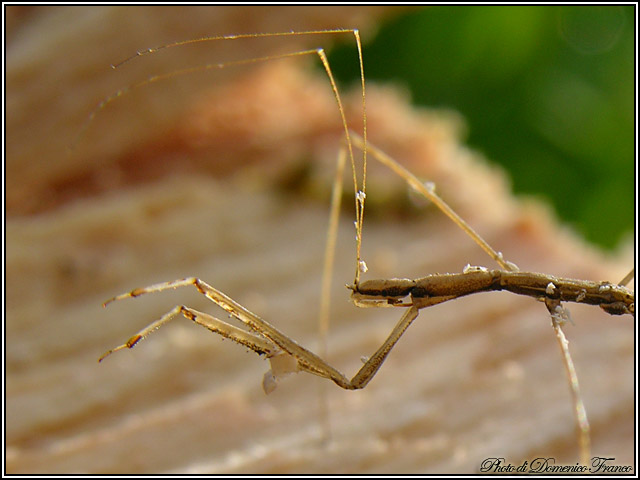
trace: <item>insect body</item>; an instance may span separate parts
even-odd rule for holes
[[[597,282],[559,278],[546,274],[527,272],[510,272],[499,270],[478,269],[480,270],[453,274],[435,274],[414,280],[406,279],[392,279],[370,280],[351,286],[353,302],[360,306],[382,306],[386,303],[391,306],[410,306],[415,305],[421,308],[433,305],[474,293],[505,290],[517,294],[525,295],[544,300],[557,300],[563,302],[573,302],[599,306],[605,311],[613,315],[634,314],[634,294],[624,287],[606,282]],[[408,301],[402,301],[408,297]]]
[[[179,315],[184,317],[269,359],[272,369],[264,375],[263,386],[266,392],[272,391],[281,377],[301,371],[329,379],[342,388],[350,390],[364,388],[375,375],[399,339],[418,315],[420,309],[476,293],[504,290],[543,301],[549,312],[559,342],[573,397],[582,461],[587,463],[589,456],[589,428],[579,391],[577,378],[561,328],[568,316],[561,302],[573,302],[598,306],[612,315],[634,314],[635,294],[624,286],[630,279],[631,275],[619,284],[568,279],[540,273],[523,272],[497,252],[477,233],[437,194],[432,184],[426,185],[393,159],[367,141],[365,128],[362,138],[348,129],[341,99],[323,50],[319,49],[295,53],[291,55],[318,54],[330,80],[344,129],[345,145],[338,158],[327,241],[321,320],[328,316],[328,282],[331,272],[339,209],[342,173],[348,157],[352,167],[356,216],[356,238],[355,279],[349,287],[354,304],[363,307],[391,306],[407,308],[389,335],[351,379],[329,364],[323,357],[310,351],[271,324],[199,278],[192,277],[139,288],[112,298],[105,305],[113,301],[191,285],[247,328],[242,329],[210,315],[180,304],[134,335],[128,341],[103,354],[100,361],[115,351],[135,346],[141,339]],[[389,168],[415,190],[433,203],[465,232],[500,266],[501,270],[490,270],[483,267],[468,267],[462,273],[432,274],[415,280],[401,279],[360,280],[360,275],[366,271],[360,252],[366,191],[366,171],[367,153]],[[299,32],[294,34],[308,35],[353,33],[360,52],[360,41],[356,30],[336,30],[324,32]],[[362,172],[359,179],[353,152],[354,145],[363,151]],[[360,53],[363,108],[363,122],[366,127],[364,76],[362,57]],[[259,59],[217,65],[218,69],[233,64],[269,60],[277,57],[266,57]],[[97,112],[122,93],[118,92],[99,104]],[[239,37],[200,39],[195,41],[230,40]],[[147,81],[133,86],[140,86],[155,81],[161,77],[152,77]],[[152,53],[158,49],[148,49],[137,55]]]

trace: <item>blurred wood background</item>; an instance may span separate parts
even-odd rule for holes
[[[77,138],[89,113],[105,96],[151,75],[193,66],[331,44],[331,36],[209,43],[160,52],[113,71],[108,66],[142,49],[177,40],[233,33],[302,30],[354,26],[371,36],[380,17],[394,14],[394,8],[328,7],[7,7],[6,284],[6,471],[15,473],[474,473],[485,458],[502,457],[512,464],[550,456],[559,464],[575,465],[578,453],[569,389],[544,305],[505,293],[478,295],[423,311],[366,390],[349,393],[310,375],[292,375],[267,397],[260,384],[268,363],[180,318],[131,350],[118,353],[99,365],[96,358],[179,303],[215,313],[215,307],[189,288],[102,306],[104,299],[140,286],[193,275],[203,278],[311,349],[317,349],[316,319],[327,215],[326,197],[342,131],[331,90],[322,73],[310,69],[306,58],[183,77],[137,89],[115,101]],[[541,204],[512,198],[504,175],[460,143],[461,118],[412,108],[398,88],[368,84],[370,140],[424,178],[435,182],[441,195],[498,250],[523,269],[576,278],[619,281],[634,262],[632,246],[607,256],[563,228]],[[634,319],[609,316],[595,308],[571,306],[574,324],[565,327],[592,426],[592,455],[615,457],[615,464],[635,466]],[[404,186],[371,162],[370,207],[364,230],[364,257],[371,270],[366,277],[417,277],[433,272],[461,271],[466,264],[491,266],[480,250],[433,208],[414,208]],[[353,278],[353,215],[345,209],[339,237],[329,346],[331,363],[350,377],[384,339],[402,313],[394,309],[356,309],[343,286]],[[345,92],[351,128],[359,129],[359,91]],[[322,443],[322,408],[327,408],[332,440]]]

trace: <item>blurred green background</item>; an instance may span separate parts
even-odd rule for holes
[[[408,11],[383,25],[376,36],[364,45],[365,74],[369,81],[391,81],[410,87],[415,104],[456,110],[464,115],[468,128],[466,143],[509,171],[515,193],[542,196],[554,206],[559,216],[590,241],[610,249],[633,231],[635,215],[635,156],[634,133],[635,107],[634,73],[635,65],[634,6],[441,6]],[[354,47],[346,44],[335,47],[329,55],[335,75],[343,85],[359,80]]]

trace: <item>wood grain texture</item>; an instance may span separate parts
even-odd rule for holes
[[[97,357],[179,303],[220,315],[201,295],[189,288],[100,306],[108,297],[145,285],[196,274],[312,349],[317,349],[316,318],[327,214],[324,196],[341,137],[341,128],[327,79],[308,70],[306,61],[276,62],[217,77],[143,89],[122,99],[92,125],[71,157],[64,149],[98,100],[130,81],[128,72],[111,79],[108,65],[143,47],[206,34],[333,27],[371,25],[378,12],[356,9],[107,8],[45,8],[29,11],[24,24],[15,23],[8,52],[7,79],[6,466],[11,473],[473,473],[487,457],[503,457],[514,465],[538,457],[554,457],[557,463],[574,465],[579,458],[569,390],[545,305],[504,292],[476,295],[424,310],[367,388],[350,393],[309,375],[291,375],[268,397],[260,386],[268,362],[179,318],[130,351],[119,352],[98,365]],[[412,108],[394,87],[369,85],[368,102],[371,140],[418,175],[435,182],[439,193],[498,250],[523,269],[576,278],[618,281],[633,263],[633,247],[607,257],[566,230],[539,204],[512,198],[503,174],[459,143],[460,118]],[[592,453],[634,467],[634,318],[612,317],[594,307],[570,306],[575,325],[565,327],[593,431]],[[467,263],[492,267],[482,252],[440,214],[427,207],[403,216],[394,214],[408,204],[405,187],[372,163],[362,254],[371,269],[366,278],[417,277],[434,272],[460,272]],[[395,309],[356,309],[343,285],[353,280],[353,216],[345,210],[339,234],[329,347],[331,363],[350,377],[384,339],[402,313]],[[167,64],[131,65],[136,75],[147,76],[185,59],[179,55]],[[328,401],[331,441],[322,444],[321,392]],[[354,129],[358,129],[358,92],[350,92],[346,99]],[[243,52],[231,50],[224,55],[261,55],[259,41]],[[305,192],[284,188],[290,179],[304,179]]]

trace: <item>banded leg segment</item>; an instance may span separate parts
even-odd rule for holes
[[[330,379],[339,386],[348,390],[364,388],[377,372],[389,353],[414,319],[418,316],[418,307],[414,306],[408,308],[387,339],[350,380],[320,357],[295,342],[272,325],[205,282],[195,277],[157,284],[144,288],[135,289],[130,292],[116,296],[106,302],[105,306],[113,301],[190,285],[195,286],[197,290],[255,332],[248,332],[209,315],[184,306],[177,306],[166,314],[133,336],[125,343],[107,352],[101,357],[100,361],[115,351],[133,347],[143,338],[175,317],[180,314],[210,330],[249,348],[259,354],[265,354],[269,359],[280,357],[284,352],[294,358],[297,363],[297,369]],[[288,366],[283,374],[297,370]]]
[[[135,289],[130,292],[119,295],[105,302],[105,306],[113,301],[137,296],[191,285],[195,286],[197,290],[237,319],[246,325],[271,346],[275,353],[279,349],[295,357],[298,363],[298,369],[320,376],[331,379],[339,385],[348,388],[349,382],[347,378],[316,355],[299,345],[276,328],[223,293],[196,277],[182,279],[153,285],[143,288]],[[159,320],[150,325],[134,336],[128,342],[105,354],[103,358],[114,351],[126,348],[131,348],[141,338],[165,323],[179,312],[181,307],[177,307]],[[232,327],[241,332],[247,333],[237,327]],[[232,326],[223,322],[227,326]]]
[[[210,315],[185,306],[180,305],[175,307],[164,315],[158,320],[154,322],[135,334],[125,343],[105,352],[99,359],[99,362],[114,352],[126,348],[132,348],[141,340],[145,338],[151,333],[170,321],[180,314],[211,331],[231,340],[252,350],[260,355],[265,355],[271,357],[277,354],[279,350],[274,344],[259,336],[241,329]]]

